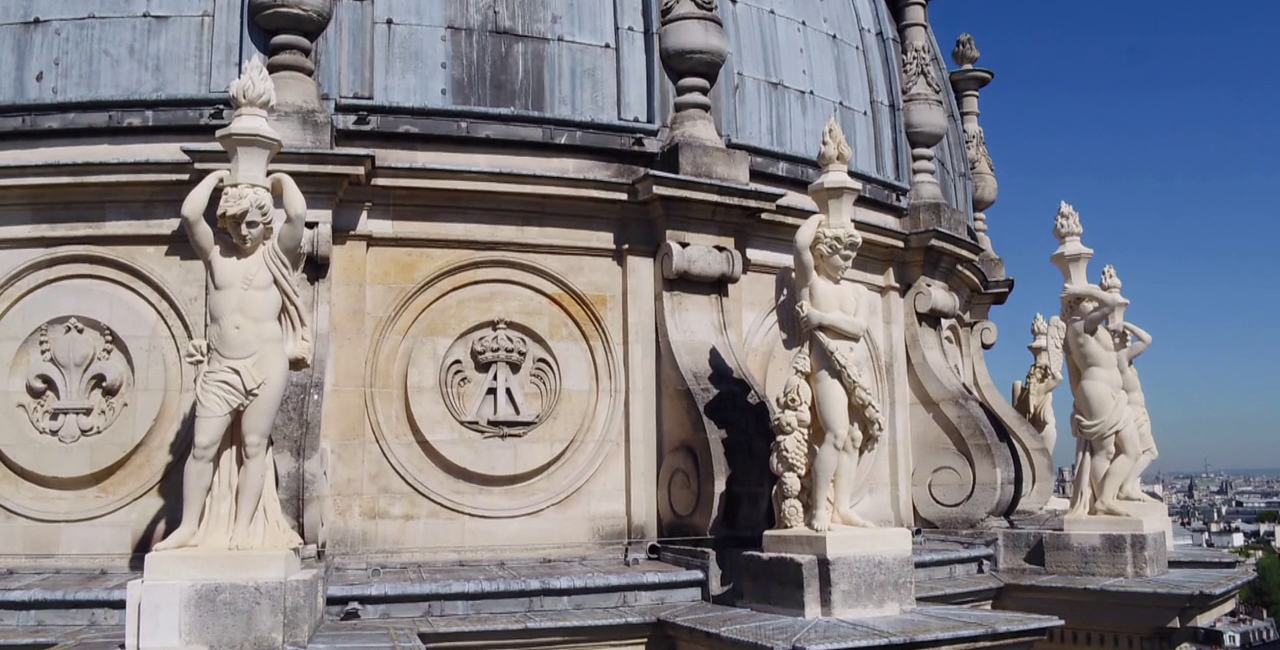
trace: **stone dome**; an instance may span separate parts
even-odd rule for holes
[[[653,148],[669,113],[672,91],[656,55],[657,2],[612,0],[604,12],[594,3],[571,0],[339,0],[316,49],[317,77],[339,132],[367,130],[528,140],[627,150]],[[21,1],[0,3],[0,43],[18,69],[0,79],[0,133],[33,128],[202,125],[220,119],[214,107],[225,102],[224,89],[244,57],[266,49],[266,38],[233,0],[45,2]],[[890,201],[907,190],[910,158],[902,128],[897,31],[885,0],[734,0],[719,3],[731,53],[713,94],[718,127],[730,146],[751,152],[756,171],[799,180],[810,175],[822,125],[836,114],[854,148],[851,170],[872,186],[867,193]],[[938,177],[948,201],[968,213],[970,181],[954,98],[944,92],[952,129],[937,149]],[[940,48],[933,48],[940,79],[946,76]]]

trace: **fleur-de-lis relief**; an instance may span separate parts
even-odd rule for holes
[[[943,88],[936,75],[931,46],[925,41],[911,41],[904,44],[902,73],[904,90],[904,95],[920,91],[918,87],[922,82],[926,85],[929,91],[935,94],[940,94]]]
[[[128,382],[129,368],[115,357],[115,338],[110,329],[104,326],[99,330],[73,317],[61,323],[47,322],[38,329],[38,348],[34,353],[27,375],[26,388],[30,398],[20,404],[38,433],[57,437],[61,442],[70,444],[84,437],[98,435],[111,426],[126,404],[124,390]]]

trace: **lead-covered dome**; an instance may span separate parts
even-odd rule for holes
[[[651,145],[669,115],[671,90],[657,57],[658,3],[644,0],[335,0],[333,20],[316,45],[317,78],[339,129],[367,129],[523,139],[625,149]],[[224,89],[243,58],[265,48],[266,40],[236,0],[13,0],[0,5],[0,51],[19,68],[0,79],[0,131],[69,126],[183,125],[210,122],[204,107],[225,103]],[[897,30],[884,0],[722,0],[719,9],[731,51],[714,93],[718,126],[730,146],[752,152],[756,169],[794,178],[813,162],[822,125],[835,113],[855,149],[851,169],[864,179],[900,193],[907,189],[910,162],[901,119]],[[938,176],[950,203],[968,211],[968,170],[953,97],[944,92],[952,129],[937,150]],[[945,67],[935,46],[935,64],[942,79]],[[399,115],[426,118],[410,123],[393,119]]]

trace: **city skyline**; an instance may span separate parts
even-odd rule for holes
[[[1253,80],[1270,78],[1267,26],[1280,22],[1280,5],[1253,3],[1250,20],[1240,21],[1228,12],[1202,12],[1197,2],[1173,0],[1154,12],[1144,6],[1100,2],[1033,4],[1003,0],[931,2],[931,19],[941,47],[948,53],[960,33],[972,32],[983,57],[977,66],[994,70],[996,80],[982,92],[983,122],[1002,197],[987,213],[990,235],[1016,286],[1008,302],[990,312],[1001,336],[987,357],[994,379],[1004,388],[1023,378],[1031,362],[1029,325],[1035,313],[1056,314],[1062,277],[1047,259],[1054,249],[1053,218],[1061,199],[1080,212],[1085,244],[1096,251],[1088,273],[1095,282],[1105,264],[1114,264],[1132,304],[1126,318],[1151,332],[1155,344],[1138,362],[1161,455],[1150,471],[1199,468],[1206,457],[1214,467],[1274,467],[1280,459],[1258,456],[1274,438],[1274,422],[1280,419],[1273,382],[1264,380],[1280,362],[1280,351],[1268,343],[1276,317],[1261,283],[1271,246],[1280,232],[1264,193],[1251,190],[1275,185],[1280,165],[1272,151],[1280,142],[1280,121],[1250,119],[1247,106],[1273,106],[1280,98],[1280,84],[1257,84]],[[1070,465],[1075,445],[1068,426],[1072,399],[1066,383],[1054,393],[1060,436],[1053,456],[1059,465]],[[1249,96],[1246,105],[1229,98]]]

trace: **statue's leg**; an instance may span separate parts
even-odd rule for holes
[[[1116,447],[1114,458],[1101,476],[1101,484],[1095,508],[1097,513],[1121,516],[1132,515],[1119,504],[1118,499],[1119,491],[1138,457],[1138,435],[1133,423],[1128,423],[1116,433],[1112,442]]]
[[[264,487],[266,472],[266,454],[274,421],[287,385],[288,365],[283,365],[269,376],[263,384],[257,396],[245,407],[240,420],[240,428],[243,439],[242,463],[237,484],[236,511],[230,546],[235,549],[252,547],[255,542],[248,538],[249,527],[260,502]]]
[[[850,435],[845,447],[841,451],[833,484],[836,521],[849,526],[872,527],[873,525],[853,512],[853,490],[857,473],[857,466],[864,436],[859,426],[853,423],[850,427]]]
[[[181,524],[166,539],[155,545],[153,550],[160,551],[186,547],[192,543],[198,530],[205,501],[211,486],[218,451],[232,419],[232,414],[212,417],[195,417],[192,450],[183,470],[183,495]]]
[[[1138,426],[1138,443],[1140,452],[1122,487],[1119,495],[1121,499],[1135,501],[1154,503],[1158,503],[1161,501],[1151,497],[1141,491],[1141,476],[1159,456],[1151,434],[1149,420]]]
[[[811,487],[811,526],[815,531],[824,532],[830,528],[832,516],[830,501],[834,482],[842,453],[849,445],[849,430],[848,399],[839,380],[824,372],[819,371],[814,382],[815,402],[818,418],[824,433],[824,438],[818,450],[813,467],[813,479]]]
[[[1067,516],[1081,516],[1089,514],[1092,506],[1093,491],[1092,468],[1092,458],[1091,443],[1083,438],[1076,437],[1077,448],[1075,456],[1074,473],[1072,480],[1072,492]]]

